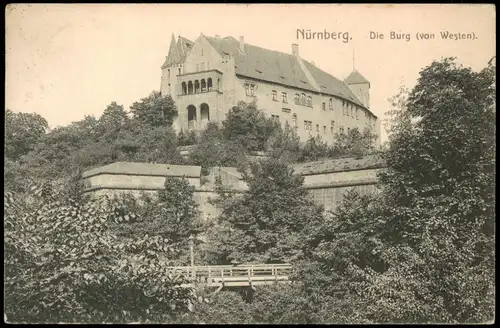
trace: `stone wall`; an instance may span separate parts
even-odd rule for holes
[[[211,219],[219,214],[221,210],[210,204],[210,199],[216,198],[215,185],[217,177],[235,193],[245,193],[248,188],[242,179],[241,174],[233,167],[217,167],[209,170],[209,176],[201,177],[201,166],[191,166],[119,162],[84,172],[83,177],[86,192],[97,196],[102,195],[117,195],[123,193],[129,193],[137,197],[143,193],[154,194],[163,187],[166,177],[185,177],[195,188],[194,199],[199,205],[204,218]],[[356,189],[363,194],[376,192],[377,174],[385,168],[383,162],[377,156],[366,156],[362,158],[347,158],[306,163],[294,165],[294,173],[304,176],[304,187],[309,190],[312,197],[327,210],[334,210],[348,190]]]

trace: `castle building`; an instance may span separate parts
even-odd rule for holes
[[[193,42],[179,36],[176,42],[173,34],[168,55],[162,67],[161,86],[162,95],[171,95],[177,106],[178,114],[173,126],[177,131],[202,130],[208,122],[220,122],[224,120],[228,111],[240,101],[248,103],[255,101],[258,107],[283,124],[287,123],[295,128],[301,140],[305,141],[310,136],[320,135],[324,141],[332,141],[336,133],[348,133],[350,129],[357,128],[362,132],[366,127],[379,136],[378,143],[380,143],[380,120],[370,110],[370,82],[355,70],[343,81],[334,77],[300,57],[298,44],[292,44],[292,53],[288,54],[266,49],[245,43],[244,37],[209,37],[202,34]]]

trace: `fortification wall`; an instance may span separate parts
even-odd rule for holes
[[[139,198],[143,193],[155,195],[158,190],[163,189],[166,177],[185,177],[195,189],[194,197],[204,218],[209,219],[213,218],[220,214],[220,209],[211,204],[210,200],[217,198],[215,187],[217,177],[235,193],[244,193],[249,189],[242,179],[241,174],[233,167],[222,167],[210,168],[208,176],[201,176],[201,167],[158,164],[134,163],[121,162],[105,166],[84,172],[83,177],[86,192],[97,196],[106,194],[110,196],[127,193]],[[323,161],[300,164],[294,166],[295,173],[304,176],[304,186],[318,204],[322,204],[326,210],[334,210],[338,205],[347,191],[355,189],[364,194],[376,192],[377,174],[385,168],[380,159],[370,157],[358,159],[348,159]]]

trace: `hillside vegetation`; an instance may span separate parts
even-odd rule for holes
[[[92,323],[110,322],[123,323],[470,323],[490,322],[494,317],[494,290],[495,66],[489,66],[477,73],[449,58],[434,62],[422,70],[413,91],[404,90],[392,100],[390,140],[381,154],[389,167],[380,175],[379,192],[370,196],[349,192],[334,213],[327,213],[311,200],[303,186],[303,178],[292,173],[291,163],[343,156],[360,156],[374,151],[371,132],[353,130],[347,135],[339,136],[329,145],[317,137],[300,144],[293,128],[279,126],[253,104],[241,103],[231,109],[222,125],[210,124],[199,136],[183,132],[176,134],[170,126],[178,112],[171,98],[154,93],[130,106],[130,113],[113,101],[99,119],[91,117],[48,131],[48,122],[38,114],[5,112],[4,181],[5,314],[8,322],[55,323],[65,322]],[[203,171],[212,166],[237,166],[250,189],[242,197],[232,198],[220,184],[216,201],[224,212],[213,222],[203,222],[193,198],[193,189],[185,179],[168,178],[157,199],[128,197],[91,199],[83,194],[79,176],[83,170],[117,161],[202,165]],[[205,234],[205,241],[196,243],[196,264],[257,263],[289,262],[294,265],[293,284],[238,290],[224,290],[210,297],[201,289],[179,288],[186,278],[171,274],[166,266],[188,264],[188,236]],[[244,154],[256,150],[269,152],[268,159],[248,162]],[[179,155],[178,145],[195,144],[188,160]]]

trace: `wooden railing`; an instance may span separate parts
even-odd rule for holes
[[[209,286],[244,286],[269,284],[289,281],[289,276],[292,272],[292,266],[289,264],[254,264],[252,265],[243,265],[235,266],[231,265],[213,266],[195,266],[171,267],[172,271],[183,274],[193,282],[188,285],[197,284],[201,284]]]

